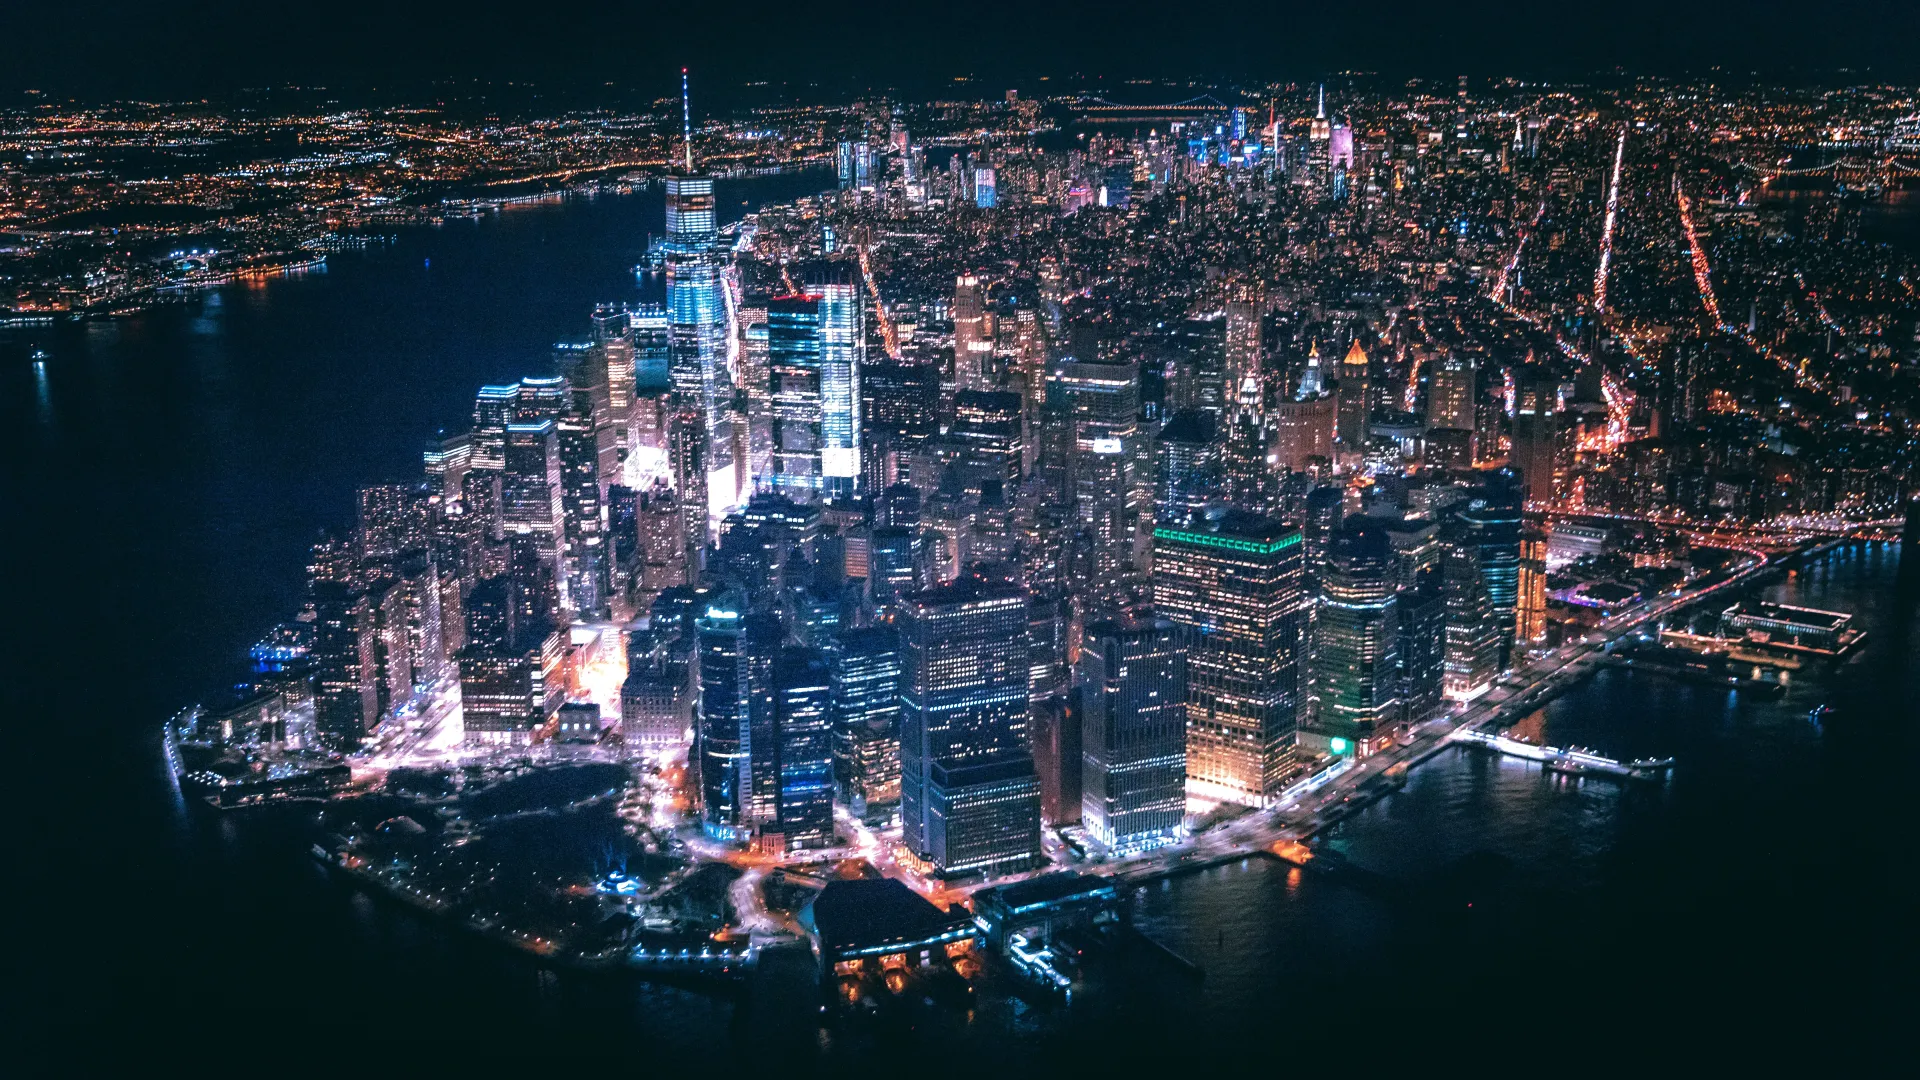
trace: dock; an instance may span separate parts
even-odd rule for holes
[[[1581,749],[1541,746],[1478,730],[1460,730],[1449,736],[1451,740],[1504,755],[1537,762],[1550,771],[1577,776],[1599,776],[1627,780],[1663,780],[1673,765],[1672,758],[1623,762]]]

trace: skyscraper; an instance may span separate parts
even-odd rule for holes
[[[1070,462],[1071,492],[1080,525],[1092,546],[1088,580],[1075,583],[1086,590],[1085,602],[1092,611],[1119,603],[1126,578],[1132,573],[1133,545],[1138,513],[1144,504],[1135,500],[1135,466],[1138,453],[1139,365],[1130,363],[1065,362],[1055,369],[1049,396],[1057,395],[1069,413],[1073,440]]]
[[[704,444],[706,497],[730,505],[737,487],[733,473],[732,387],[727,368],[727,347],[730,330],[718,237],[712,177],[675,174],[666,178],[666,235],[663,245],[667,283],[669,373],[673,392],[682,408],[698,414]]]
[[[957,278],[954,292],[953,309],[954,384],[958,389],[997,390],[999,385],[993,369],[993,340],[989,329],[986,308],[986,283],[971,273]]]
[[[1200,512],[1208,502],[1219,498],[1221,472],[1213,416],[1200,410],[1175,413],[1159,431],[1154,510],[1157,521],[1176,521]]]
[[[1387,531],[1377,520],[1357,518],[1345,521],[1334,536],[1323,573],[1314,624],[1312,691],[1315,703],[1314,732],[1336,752],[1367,752],[1375,737],[1399,718],[1398,624],[1397,589]]]
[[[1039,851],[1039,792],[1026,739],[1028,688],[1027,595],[1017,586],[969,577],[906,597],[901,606],[902,686],[901,739],[903,843],[945,875],[1005,873],[1028,867]]]
[[[1447,618],[1446,696],[1456,700],[1468,700],[1487,690],[1509,663],[1514,640],[1520,573],[1520,537],[1522,521],[1519,490],[1511,473],[1504,470],[1485,474],[1483,482],[1447,525],[1444,536],[1448,550],[1445,571]]]
[[[1240,381],[1223,454],[1227,500],[1240,509],[1256,514],[1268,514],[1277,509],[1278,483],[1268,459],[1270,438],[1260,381],[1256,374],[1248,374]]]
[[[1449,351],[1429,368],[1427,425],[1432,428],[1473,431],[1475,427],[1475,411],[1477,367],[1473,356]]]
[[[380,718],[376,680],[375,631],[373,615],[365,594],[340,581],[316,581],[313,592],[316,616],[313,645],[309,654],[315,666],[315,721],[321,742],[330,749],[346,753],[358,749]]]
[[[1188,774],[1193,788],[1209,797],[1259,806],[1279,790],[1295,764],[1304,623],[1302,538],[1299,530],[1275,520],[1229,511],[1178,526],[1162,525],[1154,530],[1153,600],[1156,612],[1191,632],[1188,662]]]
[[[1388,525],[1388,536],[1394,555],[1399,629],[1397,653],[1402,722],[1413,724],[1428,719],[1439,710],[1443,702],[1446,645],[1446,601],[1444,585],[1445,546],[1440,539],[1440,524],[1432,522],[1404,521]]]
[[[1521,652],[1546,640],[1547,575],[1546,564],[1548,538],[1539,528],[1527,527],[1521,533],[1516,589],[1515,638],[1517,646]]]
[[[1082,726],[1081,819],[1090,835],[1116,855],[1176,841],[1185,812],[1187,659],[1183,632],[1168,619],[1105,620],[1087,626],[1077,674]]]
[[[694,621],[698,637],[700,690],[695,752],[700,776],[703,828],[710,837],[731,842],[743,842],[777,815],[778,785],[775,708],[771,668],[781,641],[777,621],[744,612],[741,596],[723,593],[710,599],[704,613]]]
[[[896,806],[900,797],[899,732],[901,663],[898,636],[891,627],[879,626],[842,632],[837,648],[830,655],[834,737],[834,773],[845,800],[857,815],[870,816]]]
[[[1456,516],[1456,543],[1478,548],[1477,563],[1482,577],[1497,640],[1497,670],[1503,671],[1510,667],[1515,634],[1519,579],[1522,517],[1520,489],[1512,472],[1501,470],[1487,473],[1482,484]]]
[[[1371,388],[1369,358],[1356,337],[1338,368],[1336,435],[1336,455],[1344,468],[1356,469],[1364,458],[1371,410]]]
[[[1526,502],[1547,506],[1565,495],[1573,452],[1572,428],[1559,408],[1557,383],[1547,377],[1527,376],[1516,384],[1511,461],[1520,474]]]
[[[1227,303],[1225,311],[1225,375],[1223,386],[1229,392],[1234,392],[1250,375],[1264,387],[1264,374],[1262,364],[1262,296],[1257,288],[1244,289],[1239,297]]]
[[[557,584],[555,619],[562,622],[571,607],[562,560],[565,543],[564,495],[557,429],[553,419],[543,419],[531,422],[516,421],[506,425],[502,490],[502,527],[509,539],[518,538],[528,543]]]
[[[776,725],[774,754],[777,777],[776,804],[772,821],[763,831],[780,836],[783,850],[827,846],[833,841],[833,742],[830,675],[826,655],[818,649],[791,647],[780,651],[772,673]]]

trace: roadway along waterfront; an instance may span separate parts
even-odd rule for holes
[[[1228,820],[1181,843],[1157,850],[1150,855],[1094,867],[1091,872],[1111,874],[1142,884],[1164,875],[1217,864],[1309,840],[1392,788],[1380,784],[1364,793],[1362,788],[1402,764],[1410,769],[1455,746],[1461,733],[1501,727],[1542,706],[1595,673],[1595,657],[1644,626],[1720,593],[1737,592],[1777,565],[1777,561],[1757,551],[1734,573],[1696,588],[1613,615],[1578,641],[1569,642],[1517,668],[1499,680],[1493,690],[1453,713],[1424,723],[1407,742],[1358,760],[1300,798],[1270,810]],[[1833,549],[1841,541],[1829,540],[1818,545],[1803,545],[1809,559]]]

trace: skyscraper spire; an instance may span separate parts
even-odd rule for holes
[[[1324,96],[1324,83],[1319,85],[1318,106],[1316,114],[1316,119],[1326,119]]]
[[[691,139],[690,110],[690,99],[688,87],[688,72],[684,66],[682,71],[684,156],[686,170],[690,175],[693,171],[693,151]]]

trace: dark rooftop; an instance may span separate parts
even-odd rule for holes
[[[831,956],[888,945],[908,945],[928,940],[970,922],[969,914],[959,906],[946,913],[896,879],[832,881],[811,902],[812,921],[824,953]]]

